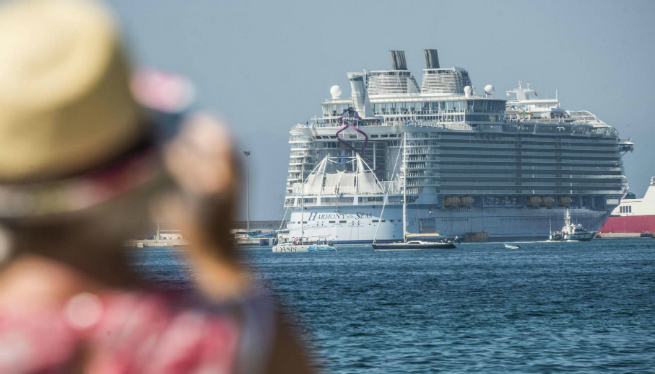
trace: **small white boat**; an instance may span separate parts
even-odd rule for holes
[[[510,249],[521,249],[521,247],[517,245],[504,244],[505,248]]]
[[[281,253],[304,252],[322,252],[339,251],[336,247],[326,244],[301,244],[286,243],[273,246],[272,251],[274,253]]]

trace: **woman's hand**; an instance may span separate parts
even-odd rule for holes
[[[238,198],[239,182],[239,174],[233,146],[234,142],[224,123],[208,114],[201,113],[192,116],[183,126],[180,133],[164,151],[165,164],[178,187],[177,191],[170,193],[162,200],[160,207],[162,218],[176,227],[180,228],[185,238],[189,243],[187,250],[201,288],[212,296],[223,297],[244,291],[248,284],[247,276],[239,260],[237,251],[233,247],[233,238],[230,231]]]

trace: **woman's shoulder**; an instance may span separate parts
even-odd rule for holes
[[[27,373],[60,367],[65,368],[78,356],[81,349],[89,354],[87,368],[89,372],[105,374],[127,374],[147,372],[184,374],[208,371],[229,373],[242,366],[246,351],[258,350],[263,353],[271,341],[264,341],[266,334],[259,336],[254,331],[264,332],[267,328],[262,321],[262,305],[270,305],[270,299],[263,295],[249,296],[238,302],[220,304],[203,302],[202,299],[173,293],[149,292],[113,292],[100,295],[85,293],[73,296],[62,309],[35,313],[5,313],[0,309],[0,352],[0,372]],[[266,314],[273,314],[272,307]]]
[[[197,302],[190,302],[180,295],[138,292],[138,293],[108,295],[102,298],[103,315],[92,329],[89,339],[91,345],[98,354],[97,359],[93,360],[99,372],[109,365],[117,364],[122,369],[110,373],[137,373],[141,372],[172,373],[187,373],[196,372],[204,368],[211,368],[217,372],[233,372],[235,364],[242,332],[239,314],[229,308],[219,308]],[[90,372],[96,372],[93,365]]]

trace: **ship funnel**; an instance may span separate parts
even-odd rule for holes
[[[425,49],[424,52],[426,67],[426,69],[439,69],[440,67],[438,56],[438,53],[436,49]]]
[[[390,52],[390,56],[391,60],[392,70],[407,70],[407,65],[405,57],[404,51],[400,51],[392,50]]]
[[[365,75],[361,73],[348,73],[348,77],[350,81],[354,108],[358,113],[360,117],[365,118],[373,114],[365,83]]]

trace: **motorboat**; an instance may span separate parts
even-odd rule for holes
[[[549,239],[553,241],[590,241],[596,236],[597,232],[591,231],[586,230],[581,224],[575,224],[571,222],[571,216],[569,211],[567,208],[565,219],[565,224],[560,232],[555,231],[550,234]]]
[[[374,243],[372,247],[376,250],[421,250],[444,249],[452,249],[457,248],[452,241],[434,242],[423,241],[417,240],[413,240],[409,241],[386,243]]]

